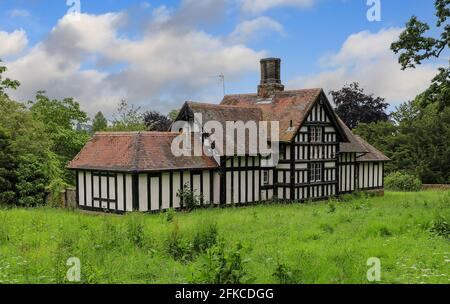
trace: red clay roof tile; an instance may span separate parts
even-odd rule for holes
[[[172,170],[183,169],[199,169],[216,168],[217,164],[213,158],[205,155],[201,156],[187,156],[175,157],[171,150],[172,140],[180,134],[165,132],[101,132],[95,134],[93,138],[89,141],[76,157],[69,163],[68,168],[73,169],[102,170],[136,172]]]

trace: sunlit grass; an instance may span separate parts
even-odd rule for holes
[[[177,213],[171,223],[163,215],[130,214],[125,216],[107,215],[92,215],[76,211],[57,210],[48,208],[0,210],[0,283],[66,283],[66,262],[69,257],[78,257],[81,261],[82,283],[190,283],[201,266],[201,256],[195,256],[189,261],[176,261],[167,254],[166,242],[176,222],[185,243],[192,241],[195,231],[207,220],[217,222],[219,237],[230,248],[239,241],[243,244],[246,270],[256,283],[278,283],[273,275],[277,266],[282,262],[292,273],[292,280],[297,283],[368,283],[366,276],[368,258],[377,257],[381,259],[382,283],[450,283],[450,239],[430,232],[434,220],[439,216],[450,223],[450,192],[436,191],[427,191],[416,193],[387,192],[385,197],[358,198],[345,202],[334,202],[334,208],[327,202],[281,205],[261,205],[248,207],[198,210],[191,213]]]

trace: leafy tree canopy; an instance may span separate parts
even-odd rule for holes
[[[167,131],[169,130],[172,123],[172,120],[168,117],[163,115],[158,112],[154,111],[149,111],[144,114],[144,122],[148,130],[153,131]]]
[[[350,128],[352,129],[356,127],[361,123],[368,123],[388,120],[388,116],[385,112],[388,106],[384,99],[380,97],[374,97],[373,94],[369,95],[364,92],[363,88],[361,88],[357,82],[345,86],[340,91],[332,91],[330,92],[337,107],[336,112],[339,116],[346,124]]]
[[[376,147],[385,153],[392,161],[386,164],[386,172],[403,171],[420,177],[424,183],[450,183],[450,107],[439,110],[438,105],[433,103],[423,108],[423,95],[419,95],[414,101],[404,103],[396,109],[392,115],[393,121],[389,121],[367,124],[360,124],[354,131]]]
[[[7,71],[7,69],[5,66],[1,65],[2,61],[0,58],[0,95],[6,95],[5,89],[15,89],[20,86],[20,85],[19,81],[15,80],[12,80],[8,78],[5,78],[1,75]]]
[[[434,58],[438,58],[442,55],[444,51],[450,49],[450,24],[447,23],[450,16],[450,0],[435,0],[435,5],[437,21],[436,26],[432,31],[438,33],[435,37],[427,35],[431,28],[428,24],[419,20],[416,16],[412,16],[410,20],[407,22],[405,31],[401,33],[399,40],[395,42],[391,45],[391,49],[397,54],[399,54],[399,62],[403,69],[414,68],[418,65],[422,64],[423,61]],[[440,111],[446,106],[450,106],[450,60],[449,65],[439,68],[439,71],[428,90],[423,93],[421,100],[423,107],[434,102],[439,104]]]
[[[51,99],[45,95],[45,92],[41,91],[36,94],[36,100],[28,102],[31,105],[30,110],[35,119],[43,123],[46,131],[53,143],[52,150],[60,159],[63,166],[65,166],[81,149],[85,145],[89,138],[89,134],[85,131],[80,130],[76,130],[75,126],[79,123],[85,123],[89,120],[86,112],[82,111],[78,102],[71,98],[66,98],[62,100]]]
[[[119,104],[116,114],[114,115],[113,126],[109,129],[112,131],[145,131],[146,127],[144,123],[144,115],[142,112],[140,107],[136,107],[133,105],[129,105],[126,100],[122,100]]]
[[[173,110],[169,112],[168,117],[174,122],[177,118],[179,114],[180,111],[178,110]]]
[[[102,112],[100,110],[95,116],[93,121],[92,130],[93,133],[106,130],[108,126],[108,123]]]

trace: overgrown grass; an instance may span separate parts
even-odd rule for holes
[[[214,281],[268,283],[368,283],[366,277],[368,257],[377,257],[381,259],[382,283],[450,283],[450,241],[448,237],[448,224],[450,220],[450,192],[426,191],[417,193],[387,192],[384,198],[347,197],[341,202],[324,202],[304,204],[278,204],[236,208],[197,210],[191,213],[165,214],[156,215],[130,214],[125,216],[84,214],[78,211],[67,211],[48,208],[0,210],[0,283],[66,283],[67,262],[68,257],[78,257],[81,261],[82,283],[178,283]]]

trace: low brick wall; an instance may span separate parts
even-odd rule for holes
[[[427,190],[431,189],[436,190],[450,190],[450,184],[423,184],[422,187],[423,190]]]
[[[56,200],[53,199],[51,194],[50,192],[47,196],[46,203],[53,202],[57,207],[66,208],[75,208],[77,207],[76,200],[76,190],[71,188],[68,188],[68,189],[61,191],[58,196]]]

